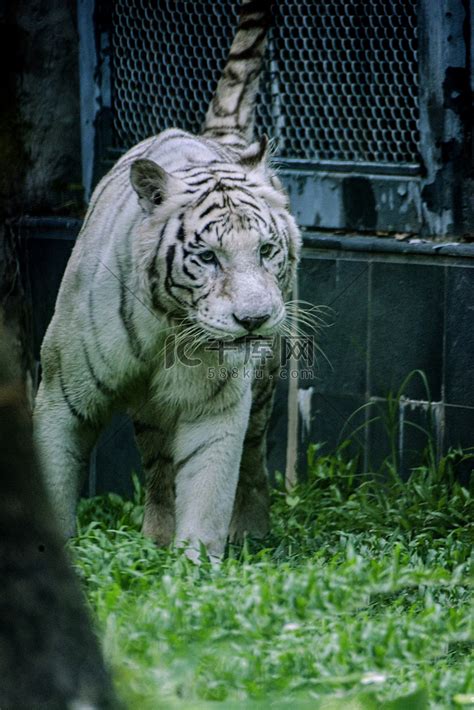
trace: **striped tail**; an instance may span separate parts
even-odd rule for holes
[[[219,81],[216,92],[208,109],[202,135],[212,138],[222,143],[237,145],[245,145],[252,142],[255,116],[255,102],[266,42],[267,31],[270,23],[272,0],[243,0],[240,13],[240,21],[222,76]]]

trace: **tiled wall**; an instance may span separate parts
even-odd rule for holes
[[[330,247],[327,239],[315,237],[306,241],[313,246],[305,249],[300,274],[300,298],[332,308],[329,326],[322,329],[319,343],[325,355],[317,354],[312,380],[300,381],[300,388],[312,388],[310,430],[305,433],[301,421],[300,466],[304,470],[305,449],[309,442],[324,442],[323,451],[330,451],[345,439],[352,439],[351,451],[359,455],[366,469],[377,469],[395,448],[399,466],[405,474],[411,466],[419,464],[428,438],[419,428],[427,429],[439,453],[451,446],[474,447],[474,259],[467,256],[460,258],[453,249],[451,255],[436,254],[436,249],[406,248],[391,252],[377,251],[376,239],[365,240],[347,237]],[[387,399],[398,394],[406,377],[416,369],[425,372],[426,382],[415,374],[400,393],[410,401],[392,402],[390,409]],[[284,386],[279,394],[277,407],[281,410],[287,405]],[[283,466],[272,453],[272,465]],[[386,246],[388,240],[379,240],[380,246]]]
[[[439,450],[452,446],[474,447],[474,246],[411,245],[387,239],[306,235],[299,285],[299,298],[331,308],[325,319],[331,324],[322,329],[318,342],[325,355],[317,353],[309,380],[300,380],[299,389],[312,388],[309,431],[300,423],[299,469],[304,476],[306,449],[309,442],[324,442],[323,451],[328,451],[350,438],[352,454],[360,456],[361,466],[375,471],[395,449],[400,469],[405,473],[420,462],[428,437],[418,428],[427,429]],[[53,311],[56,294],[79,224],[70,224],[60,227],[44,226],[26,229],[28,265],[34,314],[33,325],[36,357],[45,329]],[[131,492],[130,471],[140,468],[130,425],[125,418],[118,415],[99,441],[92,459],[89,492],[112,490],[123,493]],[[276,404],[269,436],[270,471],[284,470],[286,451],[288,379],[279,382]],[[392,423],[387,425],[388,397],[397,393],[407,374],[418,369],[425,373],[429,388],[429,397],[421,377],[414,376],[401,393],[409,400],[392,403]],[[467,461],[459,473],[465,477],[472,467]]]

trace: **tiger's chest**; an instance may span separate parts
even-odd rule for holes
[[[150,385],[150,393],[159,409],[165,408],[170,413],[188,412],[196,415],[215,414],[236,404],[245,394],[251,386],[252,378],[252,370],[248,367],[219,363],[217,359],[195,364],[178,362],[169,367],[163,366],[157,369],[153,374]]]

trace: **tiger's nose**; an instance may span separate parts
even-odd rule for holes
[[[271,314],[266,314],[261,316],[240,318],[233,314],[234,318],[238,324],[245,328],[249,333],[255,330],[269,319]]]

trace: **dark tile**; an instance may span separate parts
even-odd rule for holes
[[[418,368],[425,373],[429,384],[429,396],[421,377],[415,376],[404,388],[403,394],[412,398],[437,400],[441,399],[441,377],[444,317],[444,269],[436,266],[408,263],[374,262],[372,266],[372,282],[370,299],[370,367],[370,395],[385,397],[390,393],[396,394],[407,376]]]
[[[436,446],[436,434],[432,425],[430,414],[424,406],[400,405],[400,403],[377,398],[371,401],[367,411],[368,419],[368,429],[367,446],[365,463],[367,471],[378,473],[387,473],[391,470],[395,470],[402,478],[407,479],[412,468],[426,463],[426,452],[430,440]]]
[[[110,424],[101,435],[97,444],[95,456],[96,477],[95,488],[96,495],[106,492],[114,492],[127,497],[131,497],[133,490],[131,474],[135,472],[141,476],[142,472],[139,454],[134,441],[133,426],[129,418],[125,415],[116,414]]]
[[[428,452],[430,448],[435,457],[441,453],[443,430],[441,425],[442,417],[437,417],[435,408],[441,411],[438,404],[431,407],[402,402],[399,407],[399,424],[397,428],[399,465],[398,472],[403,478],[407,479],[413,468],[425,465],[429,462]]]
[[[452,408],[451,421],[448,427],[445,411],[441,402],[429,408],[425,405],[409,401],[393,403],[381,399],[371,403],[369,414],[370,418],[367,453],[367,470],[378,472],[384,470],[389,465],[394,465],[397,472],[402,478],[407,479],[413,468],[426,465],[430,463],[429,448],[436,459],[443,452],[443,447],[456,446],[459,442],[453,435],[453,425],[456,412],[465,408]],[[460,441],[474,443],[474,410],[466,409],[462,416],[464,427]]]
[[[28,267],[31,296],[33,307],[33,345],[35,357],[39,360],[39,352],[44,335],[53,314],[57,295],[64,272],[74,244],[74,240],[40,239],[31,239],[28,244]]]
[[[366,417],[367,415],[367,444],[365,452],[365,456],[364,467],[366,472],[382,472],[388,465],[392,465],[395,460],[398,464],[397,453],[397,447],[398,441],[394,423],[388,412],[387,401],[381,398],[369,402],[367,405]]]
[[[448,267],[447,273],[446,334],[445,377],[445,401],[450,404],[469,405],[474,406],[474,268],[464,267]]]
[[[331,395],[314,390],[311,399],[309,429],[305,430],[304,424],[300,417],[300,465],[302,471],[306,463],[306,454],[309,444],[321,444],[321,454],[332,453],[346,441],[350,442],[347,448],[347,454],[353,457],[359,457],[362,463],[365,446],[365,419],[366,415],[363,398],[350,395],[343,396]]]
[[[314,372],[318,391],[333,395],[363,395],[366,390],[367,318],[368,274],[368,265],[366,261],[339,260],[320,258],[315,253],[314,257],[303,259],[300,274],[300,298],[317,305],[329,306],[332,310],[324,317],[331,325],[322,329],[316,341],[322,352],[316,351],[315,357]]]
[[[465,450],[467,454],[474,454],[474,408],[450,406],[445,407],[445,420],[446,424],[445,443],[445,449],[454,448],[461,448]],[[460,480],[466,485],[471,478],[474,468],[474,459],[468,459],[458,463],[455,468]]]

